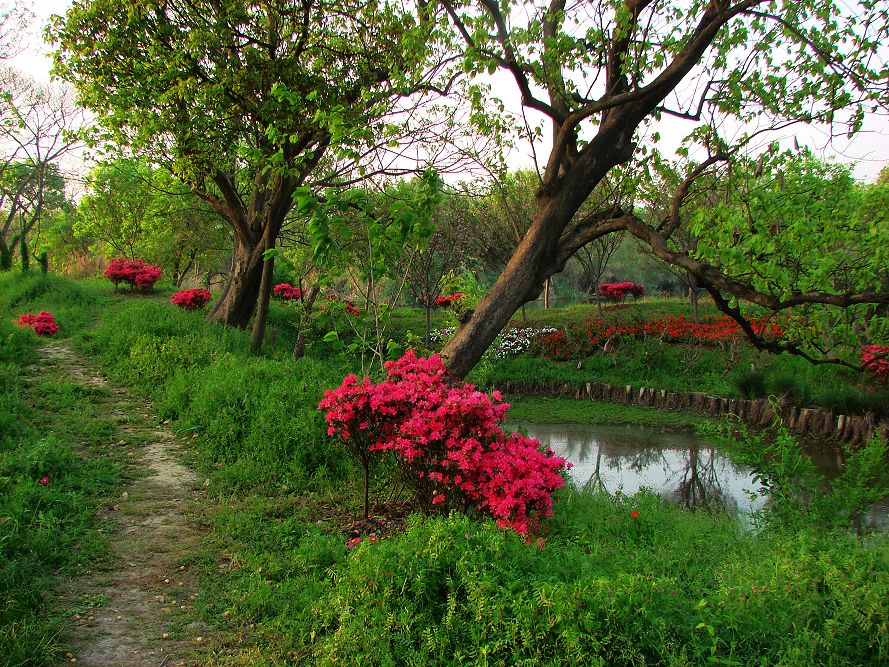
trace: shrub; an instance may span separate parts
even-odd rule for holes
[[[538,441],[515,433],[507,435],[500,428],[509,407],[497,391],[489,395],[468,384],[452,386],[446,382],[446,369],[437,355],[421,359],[409,350],[400,360],[386,363],[387,379],[377,384],[349,375],[338,389],[326,392],[318,408],[327,411],[328,434],[336,436],[347,445],[365,469],[365,512],[367,508],[368,467],[373,452],[392,451],[422,507],[475,509],[491,515],[501,527],[509,527],[520,533],[538,531],[540,520],[551,515],[552,493],[565,484],[561,473],[566,467],[565,459],[552,455],[551,450],[541,451]]]
[[[187,311],[193,311],[205,307],[211,298],[211,294],[208,289],[198,288],[193,288],[174,293],[171,298],[171,303]]]
[[[293,286],[287,283],[281,283],[273,287],[273,292],[274,296],[284,302],[291,302],[300,300],[302,296],[302,290],[298,287]]]
[[[46,311],[42,311],[36,315],[32,314],[27,314],[19,316],[18,325],[22,327],[28,327],[33,329],[37,335],[46,336],[51,336],[58,332],[60,328],[55,322],[54,316],[50,313]]]
[[[133,289],[151,290],[160,278],[162,271],[158,266],[147,264],[140,259],[117,258],[112,260],[102,273],[115,285],[116,290],[121,283],[129,284]]]
[[[624,282],[603,284],[598,285],[598,294],[609,301],[619,302],[631,294],[635,299],[644,294],[644,288],[641,284],[637,284],[628,281]]]

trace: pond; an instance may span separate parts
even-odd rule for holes
[[[643,488],[647,488],[676,503],[691,509],[725,510],[745,515],[762,508],[767,500],[758,494],[762,487],[754,480],[751,469],[735,464],[716,442],[701,435],[639,426],[609,426],[563,423],[522,425],[521,429],[573,463],[570,475],[577,485],[631,495]],[[838,475],[844,462],[842,451],[824,447],[807,451],[820,472],[829,478]],[[888,528],[889,498],[872,506],[864,520],[864,524]]]

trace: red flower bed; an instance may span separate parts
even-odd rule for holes
[[[27,314],[19,316],[18,325],[24,327],[28,327],[33,329],[37,335],[46,336],[55,335],[61,328],[55,323],[54,316],[50,313],[46,311],[42,311],[36,315],[32,314]]]
[[[301,299],[302,295],[302,290],[298,287],[285,283],[274,285],[273,290],[274,296],[284,302],[296,301]]]
[[[873,373],[878,378],[884,381],[889,381],[889,346],[870,345],[861,347],[861,359],[862,363],[868,371]]]
[[[531,354],[563,361],[580,359],[591,355],[609,339],[656,337],[666,342],[714,345],[743,338],[743,333],[735,320],[725,316],[696,324],[681,316],[654,319],[639,323],[607,323],[601,320],[588,320],[572,331],[560,330],[538,338],[531,347]],[[753,330],[759,335],[775,338],[784,335],[780,325],[767,318],[752,321]]]
[[[192,311],[200,309],[206,306],[211,299],[211,294],[208,289],[198,288],[193,288],[174,293],[171,298],[171,303],[187,311]]]
[[[116,290],[122,282],[136,289],[151,290],[160,278],[162,273],[161,269],[155,265],[149,265],[138,259],[129,260],[124,258],[118,258],[112,260],[102,273],[115,285]]]
[[[618,282],[620,283],[599,284],[597,290],[598,294],[609,301],[619,302],[624,300],[628,295],[632,295],[634,299],[644,295],[644,287],[640,284],[636,284],[632,282]]]
[[[400,360],[386,363],[387,379],[374,385],[368,377],[360,381],[354,374],[346,377],[338,389],[326,392],[318,408],[325,411],[329,434],[340,439],[364,465],[377,452],[392,452],[400,464],[421,505],[442,510],[474,508],[492,516],[500,525],[525,534],[539,529],[540,520],[551,515],[552,493],[565,484],[561,473],[567,466],[565,460],[539,448],[539,442],[516,433],[506,434],[500,428],[509,407],[496,391],[489,395],[468,384],[453,386],[446,381],[447,370],[437,355],[419,359],[409,350]]]

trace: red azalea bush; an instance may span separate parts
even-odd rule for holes
[[[302,296],[302,291],[299,287],[293,286],[287,283],[281,283],[273,287],[273,292],[276,298],[277,298],[284,302],[288,302],[300,300]]]
[[[716,345],[743,338],[743,333],[735,320],[726,316],[711,318],[698,324],[679,316],[652,319],[645,322],[627,323],[607,323],[599,319],[589,320],[570,330],[559,330],[537,338],[529,349],[532,355],[545,356],[558,361],[577,360],[591,355],[609,339],[626,338],[656,337],[665,342]],[[754,332],[758,335],[777,339],[785,334],[779,324],[767,317],[751,321]]]
[[[122,282],[134,288],[145,290],[151,290],[161,277],[162,270],[157,265],[149,265],[138,259],[129,260],[124,258],[118,258],[112,260],[102,273],[115,285],[116,290]]]
[[[340,439],[365,466],[374,452],[394,452],[420,504],[427,508],[435,506],[443,511],[454,508],[479,510],[492,516],[498,524],[524,534],[539,530],[539,521],[551,515],[552,494],[565,483],[561,473],[569,464],[549,450],[541,451],[537,440],[515,433],[509,435],[499,428],[509,407],[497,391],[489,395],[468,384],[453,386],[446,382],[447,370],[439,357],[418,358],[409,350],[401,359],[385,363],[388,378],[377,384],[350,374],[336,390],[326,392],[318,408],[327,411],[328,433]]]
[[[200,288],[193,288],[174,293],[171,297],[171,303],[187,311],[192,311],[200,309],[206,306],[211,299],[211,294],[208,289]]]
[[[24,327],[28,327],[33,329],[37,335],[46,336],[55,335],[61,328],[55,323],[54,316],[50,313],[46,311],[42,311],[36,315],[32,314],[27,314],[19,316],[18,325]]]
[[[889,346],[869,345],[861,347],[861,359],[862,363],[866,369],[874,374],[879,379],[883,381],[889,381]]]
[[[597,290],[598,294],[607,300],[617,302],[623,301],[626,296],[631,295],[636,299],[640,296],[644,295],[644,288],[641,284],[637,284],[628,281],[626,282],[599,284]]]

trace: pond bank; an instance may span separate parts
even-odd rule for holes
[[[523,382],[507,382],[498,388],[507,395],[615,403],[627,406],[640,406],[672,411],[685,411],[712,416],[735,415],[755,426],[771,426],[776,416],[774,408],[767,399],[752,400],[711,396],[698,392],[679,392],[627,385],[614,385],[590,382],[582,386],[569,383]],[[779,415],[790,430],[796,433],[853,444],[862,444],[878,433],[889,439],[889,421],[876,422],[872,415],[856,416],[842,415],[816,408],[803,408],[781,404],[778,409]]]

